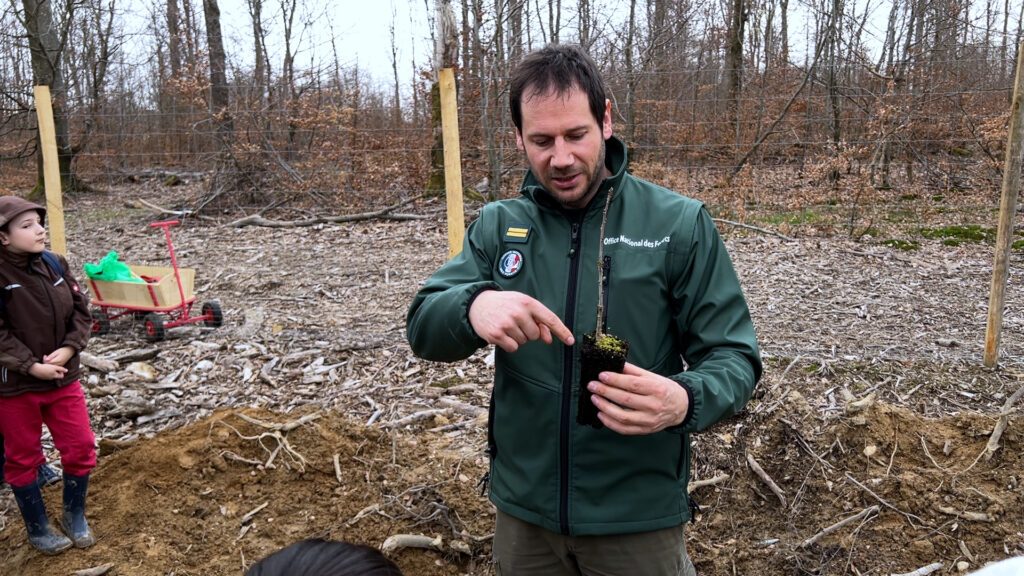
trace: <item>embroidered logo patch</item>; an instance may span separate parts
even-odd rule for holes
[[[498,265],[498,270],[501,275],[506,278],[511,278],[518,274],[522,269],[524,264],[523,254],[517,250],[509,250],[501,256]]]
[[[530,226],[523,226],[518,225],[514,226],[508,226],[504,235],[504,241],[510,243],[525,243],[528,241],[531,230]]]

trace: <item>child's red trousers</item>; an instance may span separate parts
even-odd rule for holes
[[[22,487],[36,482],[37,467],[45,462],[41,447],[42,423],[46,424],[61,456],[61,464],[66,474],[81,476],[89,474],[96,464],[95,438],[91,428],[84,395],[80,382],[76,381],[68,385],[48,392],[29,392],[11,397],[0,397],[0,430],[5,440],[4,444],[6,459],[3,473],[6,480],[12,487]]]

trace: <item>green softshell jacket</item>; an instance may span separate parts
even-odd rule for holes
[[[607,140],[606,162],[611,172],[586,211],[564,212],[530,173],[524,181],[521,198],[489,203],[468,229],[462,252],[440,268],[417,293],[407,315],[407,335],[413,351],[424,359],[440,361],[462,360],[487,343],[477,336],[467,318],[472,299],[484,289],[517,291],[533,296],[559,316],[579,341],[596,327],[599,230],[607,193],[614,189],[603,242],[608,281],[605,288],[607,331],[630,342],[627,361],[676,381],[689,392],[690,409],[682,425],[652,435],[628,436],[576,424],[580,372],[578,346],[530,341],[511,354],[497,348],[488,435],[491,460],[490,499],[503,512],[555,532],[579,536],[634,533],[682,525],[690,518],[687,490],[691,459],[689,436],[743,409],[762,371],[753,324],[733,266],[712,219],[700,203],[627,174],[626,149],[617,138]]]

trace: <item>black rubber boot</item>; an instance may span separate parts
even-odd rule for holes
[[[61,480],[61,475],[48,465],[45,463],[38,467],[37,472],[37,483],[41,488],[55,484]]]
[[[85,504],[87,493],[89,475],[73,476],[65,473],[63,477],[63,504],[62,527],[77,548],[85,548],[91,546],[96,542],[85,517]]]
[[[19,488],[12,486],[12,490],[26,526],[29,541],[34,548],[46,555],[56,555],[71,547],[73,543],[68,538],[51,528],[47,516],[45,506],[39,486],[35,483]]]

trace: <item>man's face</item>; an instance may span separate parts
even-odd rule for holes
[[[45,250],[46,230],[42,225],[39,213],[31,210],[17,216],[9,222],[5,232],[0,232],[0,240],[7,249],[16,254],[35,253],[40,253]]]
[[[610,101],[606,101],[603,121],[599,125],[591,113],[586,93],[575,88],[564,94],[550,93],[525,95],[521,104],[522,114],[522,129],[516,132],[517,147],[525,152],[531,170],[544,187],[559,203],[568,208],[584,208],[592,199],[608,172],[604,165],[605,149],[604,141],[612,136],[611,111]]]

